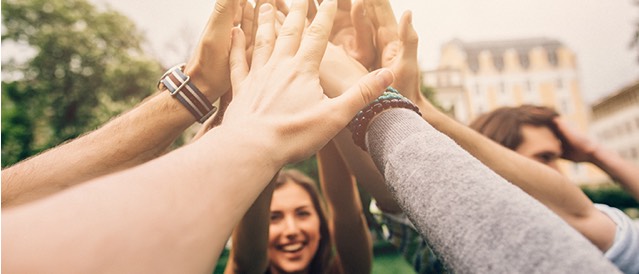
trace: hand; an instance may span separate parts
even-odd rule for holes
[[[398,25],[395,18],[393,11],[388,0],[366,0],[366,8],[375,29],[375,36],[377,48],[377,58],[380,62],[381,67],[388,68],[394,72],[396,80],[392,85],[402,93],[407,98],[420,106],[424,103],[428,104],[427,100],[421,94],[419,81],[420,77],[420,71],[417,56],[418,36],[412,24],[412,14],[409,10],[403,14]]]
[[[209,100],[215,101],[230,88],[229,58],[229,54],[231,43],[231,33],[234,23],[234,19],[241,17],[240,0],[216,0],[214,11],[211,15],[193,55],[185,67],[185,73],[191,77],[191,81],[206,95]]]
[[[215,115],[206,120],[200,127],[197,133],[192,137],[191,142],[193,142],[199,139],[207,132],[213,128],[220,125],[224,117],[225,112],[232,99],[232,92],[227,92],[220,98],[219,103],[219,107]]]
[[[250,135],[259,134],[260,141],[267,145],[271,157],[276,157],[275,161],[284,164],[303,159],[318,150],[347,125],[347,124],[358,111],[383,92],[384,87],[392,82],[392,73],[386,69],[368,75],[342,95],[331,99],[325,96],[319,82],[319,65],[325,51],[337,6],[335,0],[324,1],[320,6],[316,18],[304,32],[305,19],[307,11],[307,0],[294,0],[276,41],[275,28],[275,12],[271,4],[263,4],[260,8],[259,20],[250,71],[246,61],[245,50],[245,38],[240,29],[234,28],[230,60],[233,100],[230,104],[221,127],[243,131]]]
[[[367,70],[374,66],[376,60],[376,56],[372,30],[372,24],[368,17],[365,16],[365,12],[363,0],[356,0],[352,5],[350,0],[338,0],[338,9],[334,21],[334,25],[330,35],[329,41],[335,45],[343,48],[351,58],[356,60],[363,65]],[[311,21],[315,15],[312,8],[309,8],[308,16]],[[314,0],[309,0],[309,5],[314,8]],[[319,0],[319,4],[323,1]]]
[[[577,131],[573,128],[564,120],[558,117],[553,120],[563,137],[564,137],[562,141],[564,141],[562,158],[576,162],[593,162],[593,155],[598,148],[598,144],[586,136]]]

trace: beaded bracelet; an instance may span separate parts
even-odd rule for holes
[[[375,116],[385,110],[392,108],[404,108],[412,110],[421,116],[421,114],[418,107],[409,100],[403,96],[395,89],[389,86],[386,89],[383,94],[357,113],[357,114],[349,124],[348,126],[351,132],[354,143],[367,152],[365,141],[365,137],[368,125]]]

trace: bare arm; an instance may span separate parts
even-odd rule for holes
[[[62,193],[25,205],[3,210],[3,248],[6,252],[2,259],[3,272],[39,273],[51,269],[69,273],[124,272],[150,273],[155,272],[192,273],[211,271],[232,229],[280,165],[271,159],[260,140],[248,136],[234,128],[222,127],[213,130],[201,140],[158,159],[126,171],[93,180]],[[237,166],[254,167],[237,172]]]
[[[268,267],[269,261],[267,253],[268,245],[270,218],[270,206],[273,192],[275,187],[274,180],[278,177],[275,175],[268,186],[262,192],[257,199],[248,210],[234,230],[232,236],[232,249],[224,273],[238,273],[251,274],[249,273],[261,274],[265,273]]]
[[[95,131],[24,161],[2,171],[2,207],[19,204],[46,196],[79,183],[110,173],[121,170],[146,162],[164,153],[168,146],[189,126],[195,121],[187,109],[165,91],[150,98],[132,110],[113,120]],[[185,74],[190,76],[192,81],[210,101],[214,101],[230,88],[230,82],[228,72],[228,53],[230,46],[230,36],[234,16],[239,6],[239,0],[221,0],[216,2],[216,6],[194,55],[185,68]]]
[[[614,240],[615,230],[615,223],[603,213],[596,209],[592,203],[584,193],[566,177],[549,167],[520,155],[515,152],[496,143],[486,137],[454,120],[437,110],[431,105],[423,100],[419,110],[422,110],[424,119],[434,127],[454,140],[463,148],[508,181],[514,184],[547,206],[585,236],[598,247],[604,251],[608,249]]]
[[[366,221],[364,217],[356,184],[333,142],[329,142],[326,146],[319,151],[317,155],[318,160],[320,183],[332,217],[330,227],[338,254],[345,273],[370,273],[372,266],[372,244]]]
[[[364,98],[374,99],[393,79],[388,70],[368,75],[343,95],[333,99],[327,99],[319,85],[318,66],[325,48],[336,7],[335,2],[327,1],[321,6],[316,18],[302,40],[303,17],[289,17],[281,30],[287,35],[275,45],[274,12],[268,3],[261,14],[255,51],[250,72],[246,62],[244,38],[240,29],[234,29],[230,63],[234,99],[229,106],[222,125],[211,130],[196,142],[145,164],[89,182],[29,204],[3,210],[2,240],[2,271],[14,273],[41,273],[52,269],[73,273],[113,272],[118,273],[147,273],[151,272],[196,273],[211,271],[232,229],[282,165],[308,157],[328,142],[367,102]],[[305,5],[293,5],[305,13]]]

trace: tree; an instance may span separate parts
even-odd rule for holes
[[[156,81],[162,70],[160,64],[143,53],[141,46],[145,39],[128,18],[110,9],[99,10],[85,0],[2,0],[2,22],[3,26],[2,43],[17,44],[36,53],[25,61],[10,60],[3,63],[3,74],[19,75],[14,79],[2,83],[2,165],[6,166],[88,131],[103,123],[117,113],[128,108],[153,92]]]

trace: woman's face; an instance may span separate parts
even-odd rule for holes
[[[290,273],[298,272],[306,270],[317,250],[319,245],[320,235],[320,222],[318,214],[313,205],[310,195],[300,186],[295,183],[287,182],[276,189],[273,194],[270,211],[269,247],[268,252],[273,273],[285,272]]]

